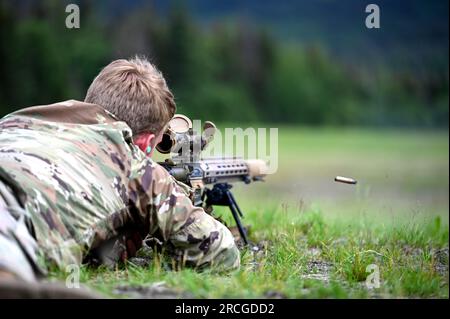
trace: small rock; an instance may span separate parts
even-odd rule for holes
[[[251,249],[253,252],[257,252],[261,250],[260,249],[258,246],[252,246]]]

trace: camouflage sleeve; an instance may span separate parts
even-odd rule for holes
[[[238,268],[240,264],[240,255],[230,231],[222,224],[209,215],[200,207],[195,207],[183,187],[176,183],[163,167],[152,161],[145,161],[148,163],[137,181],[136,188],[145,191],[145,194],[140,194],[142,206],[138,210],[146,211],[150,220],[150,235],[159,234],[165,242],[174,248],[174,252],[178,260],[183,264],[201,268],[209,265],[221,269],[231,269]],[[146,205],[142,200],[142,197],[149,201]]]

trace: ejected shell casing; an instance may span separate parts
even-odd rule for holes
[[[349,184],[356,184],[357,182],[357,181],[351,178],[339,176],[336,176],[335,179],[336,182],[339,182]]]

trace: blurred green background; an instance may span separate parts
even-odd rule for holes
[[[115,58],[145,55],[161,69],[175,93],[180,111],[197,118],[225,121],[260,122],[320,125],[353,125],[425,127],[448,127],[448,0],[421,1],[381,0],[375,2],[381,7],[381,29],[366,29],[364,22],[366,1],[351,0],[343,2],[331,0],[301,1],[205,1],[150,1],[136,0],[122,1],[0,0],[0,115],[28,105],[44,104],[70,98],[83,99],[90,82],[103,66]],[[65,8],[68,3],[79,3],[81,15],[81,29],[67,29]]]
[[[23,107],[71,99],[83,100],[89,84],[102,67],[114,59],[145,55],[161,69],[176,97],[179,112],[200,119],[243,126],[280,127],[279,172],[256,187],[236,186],[238,195],[245,211],[272,205],[290,207],[319,204],[321,209],[335,216],[386,212],[395,216],[398,212],[437,214],[448,217],[448,176],[449,54],[448,0],[419,1],[375,0],[381,11],[381,29],[366,29],[365,24],[367,1],[346,0],[289,1],[285,0],[171,1],[117,1],[0,0],[0,116]],[[81,14],[81,29],[67,29],[65,8],[68,3],[79,3]],[[349,175],[360,181],[357,187],[333,183],[335,175]]]

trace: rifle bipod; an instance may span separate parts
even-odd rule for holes
[[[213,185],[213,189],[206,189],[204,195],[206,195],[206,205],[211,205],[228,206],[231,211],[237,226],[240,235],[243,240],[245,245],[248,245],[247,235],[241,223],[240,217],[244,217],[231,191],[232,185],[227,183],[218,183]]]

